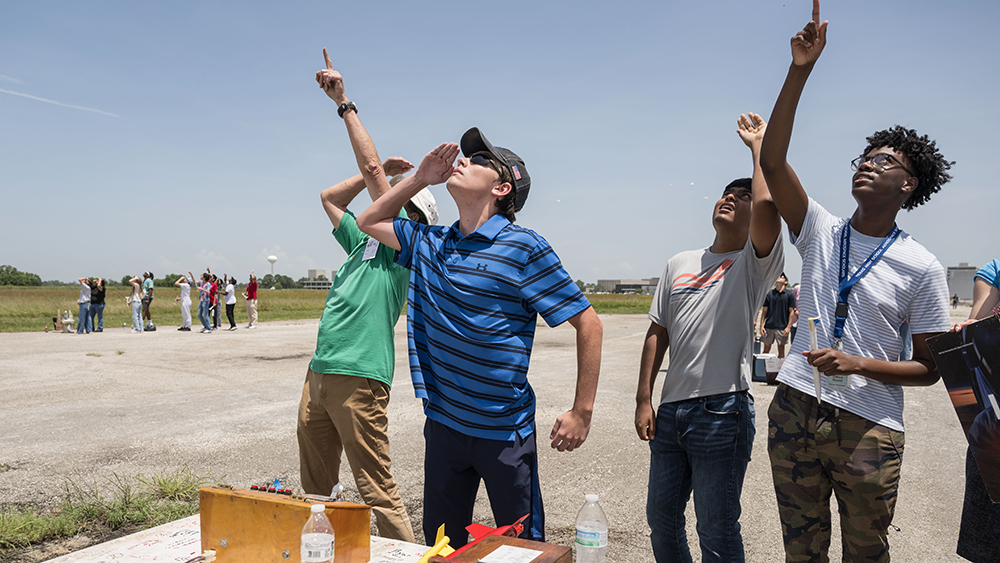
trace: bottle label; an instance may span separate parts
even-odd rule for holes
[[[329,534],[323,534],[314,533],[310,534],[303,534],[302,538],[300,555],[302,563],[326,563],[332,560],[334,553],[334,545],[333,536]]]
[[[315,550],[309,549],[305,549],[302,551],[301,558],[303,562],[322,562],[324,563],[330,561],[333,555],[333,550],[327,548],[325,549],[319,549]]]
[[[580,545],[591,547],[607,547],[607,532],[585,531],[578,529],[576,531],[576,543]]]

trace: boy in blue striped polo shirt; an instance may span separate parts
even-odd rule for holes
[[[522,159],[510,150],[493,146],[476,127],[463,134],[460,147],[466,158],[457,159],[460,145],[444,143],[425,156],[417,171],[371,205],[357,220],[362,231],[398,251],[396,262],[412,270],[407,309],[410,365],[416,395],[423,400],[426,414],[425,433],[424,533],[428,544],[434,540],[436,527],[442,523],[455,548],[465,544],[480,479],[485,482],[497,525],[508,524],[529,513],[523,537],[544,542],[544,517],[538,480],[534,414],[536,399],[526,376],[538,314],[552,327],[568,320],[577,331],[578,376],[573,408],[557,418],[550,434],[552,448],[569,452],[582,445],[589,431],[600,366],[602,323],[546,241],[533,231],[512,224],[528,195],[530,180]],[[396,217],[395,209],[424,187],[446,181],[461,216],[451,227],[432,227]],[[359,162],[378,162],[378,155],[358,154]]]

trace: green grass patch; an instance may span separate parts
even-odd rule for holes
[[[18,332],[43,331],[46,326],[52,331],[52,317],[69,310],[76,320],[79,308],[76,302],[80,290],[75,287],[34,287],[0,286],[0,332]],[[261,289],[258,293],[258,315],[260,321],[272,321],[314,319],[320,318],[325,306],[327,290],[290,289],[272,290]],[[587,294],[588,298],[599,314],[619,314],[648,313],[652,295]],[[108,286],[104,314],[104,331],[119,330],[124,325],[131,329],[131,307],[125,304],[129,288]],[[156,288],[155,297],[150,310],[155,325],[164,327],[181,326],[180,305],[173,300],[179,296],[179,288]],[[239,296],[235,311],[237,323],[247,323],[244,301]],[[196,319],[198,302],[192,303],[192,314]]]
[[[67,478],[64,484],[64,497],[55,510],[44,513],[25,507],[7,507],[0,511],[0,562],[14,557],[16,551],[40,543],[85,533],[96,538],[106,537],[120,530],[146,529],[198,513],[198,488],[208,482],[210,478],[198,477],[186,467],[175,471],[149,477],[137,476],[131,477],[115,473],[100,481],[84,481]]]
[[[138,479],[154,497],[171,500],[194,502],[198,500],[200,487],[208,483],[209,479],[195,475],[187,466],[171,473]]]
[[[609,294],[588,294],[587,297],[598,314],[645,314],[649,312],[653,297],[652,295],[631,295]]]
[[[69,514],[57,514],[41,516],[30,510],[16,510],[0,513],[0,549],[6,550],[14,548],[24,547],[50,539],[75,535],[79,529],[75,517]]]

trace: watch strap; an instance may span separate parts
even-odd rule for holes
[[[356,105],[353,101],[349,101],[340,105],[338,109],[338,116],[343,118],[345,113],[349,110],[353,110],[357,115],[358,109]]]

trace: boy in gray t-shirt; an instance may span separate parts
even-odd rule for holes
[[[754,176],[730,182],[715,205],[712,222],[717,234],[711,247],[679,253],[669,260],[658,285],[649,316],[651,322],[642,350],[635,422],[640,439],[650,441],[651,458],[647,513],[654,555],[657,560],[691,559],[684,529],[684,510],[693,489],[703,561],[741,562],[745,559],[739,522],[742,485],[754,435],[753,397],[749,394],[753,317],[784,264],[783,244],[780,238],[780,221],[759,167],[759,151],[766,125],[760,117],[752,113],[739,119],[739,134],[753,154]],[[656,416],[651,393],[668,345],[670,349],[669,367]]]

